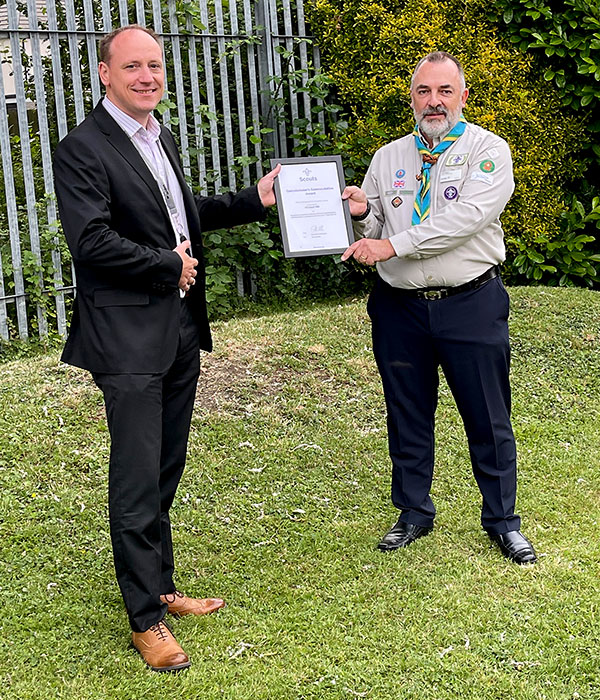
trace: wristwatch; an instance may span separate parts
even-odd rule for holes
[[[369,202],[367,200],[367,206],[365,211],[360,215],[351,215],[351,219],[354,221],[361,221],[365,219],[369,214],[371,210],[371,207]]]

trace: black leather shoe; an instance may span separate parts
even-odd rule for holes
[[[408,523],[398,520],[396,524],[391,528],[377,545],[380,550],[387,551],[391,551],[400,548],[406,547],[419,538],[428,534],[432,531],[433,527],[424,527]]]
[[[488,533],[491,539],[497,543],[503,555],[516,563],[520,565],[527,564],[533,564],[537,559],[536,553],[530,541],[519,531],[510,531],[502,534]]]

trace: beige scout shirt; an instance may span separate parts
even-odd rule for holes
[[[404,288],[420,288],[434,286],[456,286],[476,278],[493,265],[501,263],[505,257],[503,234],[499,218],[514,189],[511,154],[508,144],[495,134],[469,123],[464,133],[439,159],[431,169],[431,212],[427,221],[415,226],[411,225],[414,200],[419,186],[416,176],[421,172],[421,161],[412,133],[385,146],[375,153],[362,185],[371,206],[371,213],[362,221],[354,222],[354,230],[357,236],[372,238],[389,238],[397,256],[376,265],[380,276],[392,286]]]

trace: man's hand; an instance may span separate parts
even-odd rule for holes
[[[342,200],[348,200],[350,212],[351,216],[360,216],[365,213],[367,206],[367,196],[363,190],[355,186],[347,186],[342,193]]]
[[[198,265],[198,260],[192,257],[186,252],[190,247],[190,241],[186,240],[178,245],[174,250],[181,257],[183,264],[180,279],[178,285],[180,289],[187,292],[195,283],[195,279],[197,274],[196,266]]]
[[[357,241],[350,246],[341,256],[341,260],[344,261],[352,257],[359,262],[366,265],[373,265],[378,262],[382,262],[388,260],[396,255],[394,248],[388,239],[371,239],[365,238]]]
[[[275,203],[274,181],[281,169],[281,165],[279,163],[275,168],[260,179],[257,186],[259,196],[264,207],[269,207],[274,205]]]

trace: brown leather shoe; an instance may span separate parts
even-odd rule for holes
[[[225,606],[225,601],[217,598],[199,599],[189,598],[177,590],[172,593],[160,596],[160,600],[168,605],[168,612],[173,615],[179,617],[192,614],[195,615],[202,615],[211,613]]]
[[[132,641],[134,646],[139,652],[146,663],[152,670],[160,672],[172,672],[188,668],[191,664],[188,657],[176,640],[164,621],[160,621],[142,633],[132,632]]]

